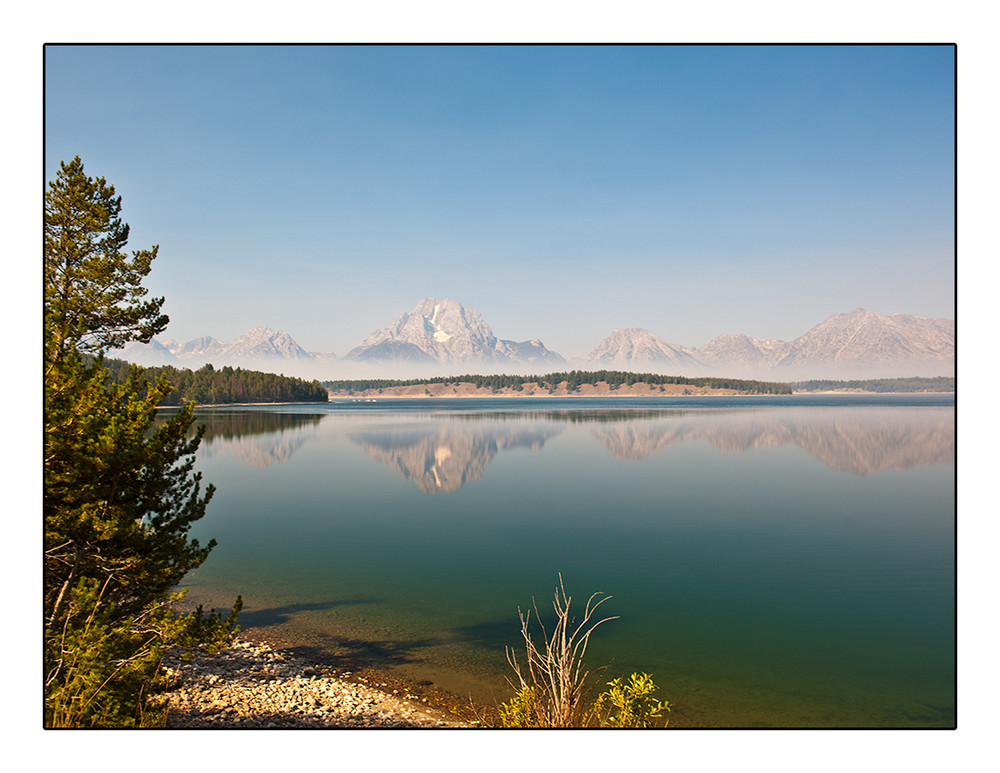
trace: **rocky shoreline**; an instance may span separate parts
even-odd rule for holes
[[[471,725],[403,685],[306,661],[285,650],[277,649],[265,643],[238,641],[232,647],[213,655],[198,652],[190,659],[164,657],[168,680],[166,727],[174,729],[280,729],[296,728],[335,729],[397,729],[467,728]]]

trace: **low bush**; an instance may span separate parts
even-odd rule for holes
[[[561,574],[552,605],[557,618],[550,636],[533,601],[535,616],[541,632],[541,644],[536,644],[531,629],[531,612],[518,612],[521,622],[525,661],[520,662],[514,649],[507,647],[507,657],[516,677],[510,681],[515,693],[511,699],[499,705],[493,716],[480,718],[480,725],[506,728],[650,728],[670,710],[669,702],[654,698],[657,687],[648,673],[632,673],[628,679],[616,678],[604,685],[605,689],[592,698],[597,689],[583,663],[590,636],[598,626],[617,617],[596,618],[597,608],[612,597],[595,592],[588,600],[579,623],[570,615],[571,597],[566,593]]]

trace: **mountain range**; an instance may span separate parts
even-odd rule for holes
[[[786,380],[794,378],[869,378],[912,375],[954,375],[955,327],[953,320],[921,318],[906,314],[884,315],[860,308],[848,313],[833,315],[790,342],[773,339],[755,339],[742,334],[727,334],[716,337],[703,346],[694,348],[675,345],[644,329],[617,329],[590,353],[588,360],[609,367],[634,369],[638,366],[647,366],[657,371],[672,367],[681,375],[720,373],[736,376]]]
[[[229,343],[205,336],[182,344],[172,340],[133,343],[108,355],[143,365],[168,365],[197,368],[209,362],[216,366],[230,365],[315,378],[362,377],[381,365],[383,374],[398,378],[420,375],[448,375],[466,372],[545,372],[566,368],[586,370],[617,369],[691,376],[713,375],[786,381],[809,378],[870,378],[953,375],[955,366],[955,321],[922,318],[906,314],[885,315],[862,309],[831,316],[792,341],[752,338],[743,334],[722,334],[700,347],[680,346],[642,328],[624,328],[613,331],[584,358],[569,360],[544,346],[539,338],[519,342],[497,337],[480,313],[450,299],[425,298],[388,327],[374,332],[343,357],[305,351],[288,333],[258,325]]]

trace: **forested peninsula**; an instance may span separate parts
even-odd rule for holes
[[[947,393],[955,391],[955,377],[921,377],[860,380],[816,380],[785,383],[718,377],[688,377],[606,370],[589,372],[576,370],[536,376],[498,374],[447,376],[418,379],[372,379],[332,380],[321,382],[332,398],[419,397],[447,398],[509,396],[513,397],[606,396],[766,395],[782,395],[823,392],[864,393]]]
[[[159,402],[160,406],[178,406],[193,402],[202,405],[254,403],[291,403],[328,402],[328,392],[319,382],[227,366],[217,369],[209,363],[196,371],[169,366],[148,367],[141,370],[142,381],[154,383],[163,375],[170,383],[173,389]],[[122,384],[128,379],[132,367],[129,362],[108,358],[104,363],[113,383]]]
[[[382,379],[340,380],[322,382],[333,397],[457,397],[505,395],[512,396],[627,396],[716,394],[791,394],[790,384],[715,377],[687,377],[605,370],[588,372],[575,370],[535,376],[496,374],[492,375],[466,375],[404,380]]]

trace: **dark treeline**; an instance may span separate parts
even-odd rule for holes
[[[504,374],[447,376],[409,380],[373,379],[324,381],[322,386],[337,391],[359,392],[371,389],[438,384],[448,385],[473,384],[479,388],[496,390],[503,389],[522,390],[526,384],[537,383],[543,388],[553,391],[564,382],[569,392],[576,392],[584,384],[597,385],[604,381],[613,390],[623,386],[631,386],[637,383],[645,383],[653,386],[676,385],[722,389],[731,389],[752,394],[790,394],[792,390],[791,384],[716,377],[687,377],[619,371],[574,371],[558,372],[537,376],[511,375]]]
[[[142,368],[142,378],[147,381],[154,381],[161,375],[165,376],[173,386],[172,390],[159,404],[165,406],[179,406],[187,403],[212,404],[299,402],[328,402],[327,390],[316,381],[309,382],[302,379],[226,366],[216,370],[210,363],[195,371],[167,366]],[[124,383],[131,369],[131,364],[120,360],[108,359],[104,363],[114,383]]]
[[[302,428],[315,427],[322,416],[315,414],[311,415],[295,413],[276,413],[267,411],[233,408],[200,411],[196,408],[195,415],[196,421],[195,426],[203,426],[205,430],[203,438],[206,442],[216,439],[230,439],[254,435],[278,433]],[[158,422],[167,421],[172,411],[161,411]]]
[[[873,392],[955,392],[955,377],[910,377],[904,378],[838,381],[834,380],[812,380],[800,382],[796,382],[791,385],[795,391],[821,391],[843,389],[857,389]]]

